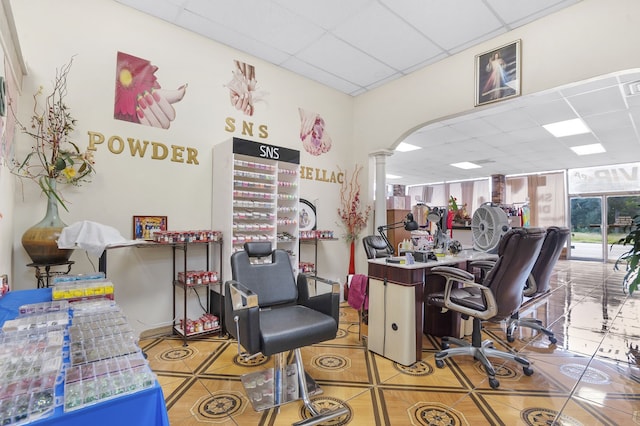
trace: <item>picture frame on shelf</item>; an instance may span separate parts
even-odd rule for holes
[[[475,56],[475,106],[479,106],[519,96],[521,93],[521,40],[515,41]]]
[[[7,294],[10,290],[9,282],[7,274],[3,274],[1,275],[0,276],[0,298]]]
[[[298,217],[299,231],[306,231],[315,230],[317,227],[317,223],[316,208],[314,204],[309,201],[305,199],[300,198],[299,201],[298,213]]]
[[[159,216],[155,215],[151,216],[133,215],[133,239],[138,240],[153,240],[153,233],[159,231],[168,231],[168,216]]]

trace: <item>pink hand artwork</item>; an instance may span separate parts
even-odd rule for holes
[[[248,116],[252,116],[255,111],[255,104],[260,101],[264,100],[266,93],[262,91],[257,90],[257,81],[255,77],[255,70],[254,66],[235,60],[234,63],[235,67],[232,73],[232,80],[225,85],[229,90],[231,105]]]
[[[303,143],[304,149],[309,153],[315,156],[326,153],[331,149],[332,141],[330,136],[325,130],[325,121],[319,114],[310,112],[299,107],[299,113],[301,121],[300,139]]]
[[[168,129],[171,123],[176,117],[176,113],[172,104],[179,102],[185,95],[187,87],[186,83],[175,90],[162,89],[154,74],[159,69],[146,60],[120,52],[118,52],[117,61],[116,84],[116,96],[114,106],[114,118],[159,128]]]

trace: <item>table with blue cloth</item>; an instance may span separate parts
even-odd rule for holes
[[[92,426],[134,425],[138,426],[147,425],[169,425],[168,415],[166,409],[162,389],[156,380],[154,385],[150,388],[116,398],[104,401],[70,412],[64,412],[62,404],[56,407],[54,412],[51,416],[33,421],[31,424],[37,425]],[[11,291],[0,298],[0,327],[7,321],[17,317],[21,305],[52,301],[52,290],[48,288],[27,290]],[[63,395],[64,383],[60,383],[56,389],[56,395]]]

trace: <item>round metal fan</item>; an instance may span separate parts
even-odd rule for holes
[[[496,253],[501,238],[509,229],[509,224],[507,216],[503,209],[491,203],[484,203],[474,213],[472,217],[471,228],[473,236],[473,249],[490,253]]]

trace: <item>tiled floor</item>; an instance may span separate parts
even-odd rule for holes
[[[358,340],[357,313],[346,304],[342,306],[340,328],[337,338],[325,344],[304,348],[302,352],[306,370],[322,387],[323,393],[311,399],[320,406],[329,407],[341,404],[348,407],[349,414],[326,423],[332,425],[551,425],[640,425],[640,293],[629,297],[622,290],[622,273],[614,271],[611,264],[560,260],[555,270],[552,295],[534,313],[554,330],[558,343],[552,346],[546,337],[521,328],[512,344],[506,341],[503,324],[486,324],[486,335],[495,341],[495,347],[519,352],[532,362],[534,374],[528,378],[514,362],[496,362],[500,388],[492,389],[478,363],[470,357],[449,358],[442,369],[435,367],[434,354],[439,348],[439,338],[423,337],[423,360],[407,368],[368,351]],[[303,418],[307,414],[301,402],[290,403],[277,410],[255,412],[245,395],[240,379],[240,375],[273,366],[272,359],[258,358],[249,363],[238,360],[236,342],[215,336],[192,341],[184,348],[181,340],[169,337],[145,339],[140,343],[163,388],[171,425],[288,425]]]

